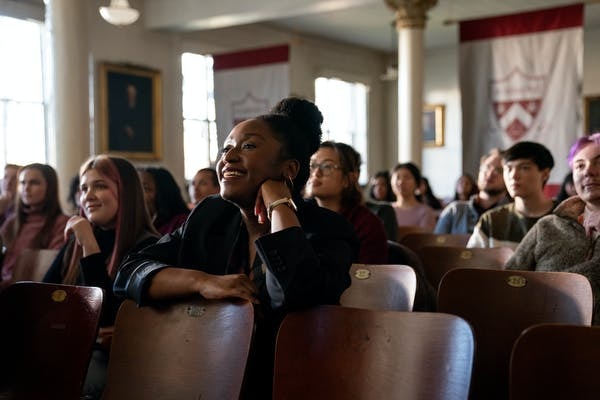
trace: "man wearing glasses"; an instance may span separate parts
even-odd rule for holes
[[[497,206],[505,204],[511,201],[507,193],[503,176],[502,157],[500,149],[493,149],[481,158],[477,184],[480,191],[467,201],[458,200],[451,203],[442,211],[435,228],[434,233],[439,234],[471,234],[480,216],[486,211]]]

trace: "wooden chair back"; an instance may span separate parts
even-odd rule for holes
[[[62,399],[67,400],[80,398],[98,328],[104,292],[99,288],[52,284],[33,282],[19,282],[9,286],[0,293],[0,343],[4,344],[0,361],[0,392],[9,398],[20,399]]]
[[[125,300],[117,315],[107,375],[107,382],[103,397],[104,400],[140,399],[215,400],[239,399],[253,330],[253,306],[248,302],[212,301],[198,299],[189,301],[183,301],[159,307],[138,307],[132,300]]]
[[[421,260],[416,253],[407,247],[396,242],[388,241],[388,264],[407,265],[411,267],[416,274],[417,285],[413,307],[413,311],[435,311],[437,305],[436,292],[434,288],[429,283],[426,278]]]
[[[505,264],[515,251],[508,247],[484,248],[472,248],[441,246],[425,246],[418,250],[418,255],[422,261],[426,277],[433,287],[437,289],[442,278],[445,273],[452,269],[461,267],[466,268],[476,268],[503,269]]]
[[[13,275],[13,281],[32,281],[41,282],[52,263],[60,250],[54,249],[25,249],[19,256],[15,264]]]
[[[592,327],[558,324],[541,324],[529,328],[520,335],[513,348],[510,365],[510,400],[548,399],[577,399],[581,400],[598,398],[600,391],[600,381],[597,376],[600,366],[600,327]]]
[[[563,272],[544,272],[457,268],[446,273],[440,283],[438,297],[438,310],[460,316],[473,325],[477,347],[473,373],[471,399],[506,399],[508,395],[508,375],[510,354],[515,341],[523,330],[535,324],[544,323],[564,323],[590,325],[592,318],[592,293],[589,281],[582,275]]]
[[[416,276],[414,271],[411,267],[404,265],[376,265],[354,264],[350,268],[351,286],[345,290],[341,297],[340,302],[341,306],[377,310],[412,311],[416,289]]]
[[[468,241],[471,235],[467,234],[445,234],[423,233],[412,233],[407,235],[402,239],[399,242],[417,253],[422,247],[429,246],[437,246],[466,247]]]
[[[330,400],[363,399],[392,399],[401,398],[405,400],[428,399],[464,399],[468,396],[474,346],[472,332],[468,323],[456,316],[438,313],[378,311],[332,306],[322,306],[312,309],[287,315],[279,330],[276,346],[273,400],[317,399]]]
[[[408,226],[398,226],[397,230],[396,241],[400,241],[406,236],[410,234],[417,233],[431,233],[431,230],[418,226],[406,225]]]

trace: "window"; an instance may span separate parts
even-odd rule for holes
[[[43,41],[44,29],[41,23],[0,16],[0,82],[0,167],[7,163],[26,164],[34,162],[46,163],[46,128],[43,71]]]
[[[368,88],[365,84],[347,82],[342,80],[320,77],[315,80],[315,100],[324,117],[323,130],[323,140],[332,140],[348,144],[361,154],[362,162],[359,184],[364,185],[368,183],[367,158],[367,96]]]
[[[182,58],[183,90],[184,147],[184,158],[185,176],[187,180],[191,180],[197,171],[202,168],[213,166],[216,161],[218,153],[217,132],[216,128],[213,75],[213,57],[189,53],[183,53]]]

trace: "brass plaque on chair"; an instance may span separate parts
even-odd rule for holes
[[[465,250],[461,252],[460,257],[462,259],[471,259],[473,255],[472,251],[468,250]]]
[[[446,241],[446,237],[442,236],[438,236],[436,239],[436,242],[440,244],[444,244]]]
[[[193,305],[189,305],[187,308],[186,312],[188,316],[193,317],[199,317],[205,313],[206,309],[205,307],[201,306]]]
[[[51,297],[52,300],[56,302],[62,302],[66,299],[67,295],[67,294],[64,290],[60,290],[60,289],[52,292]]]
[[[510,275],[506,280],[508,285],[512,287],[518,288],[525,287],[527,283],[527,281],[525,277],[518,275]]]
[[[370,278],[371,273],[368,269],[364,269],[360,268],[362,269],[357,269],[355,272],[355,277],[360,280],[362,280]]]

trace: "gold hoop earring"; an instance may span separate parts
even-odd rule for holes
[[[288,176],[286,180],[285,181],[286,185],[292,194],[293,194],[294,184],[291,176]]]

